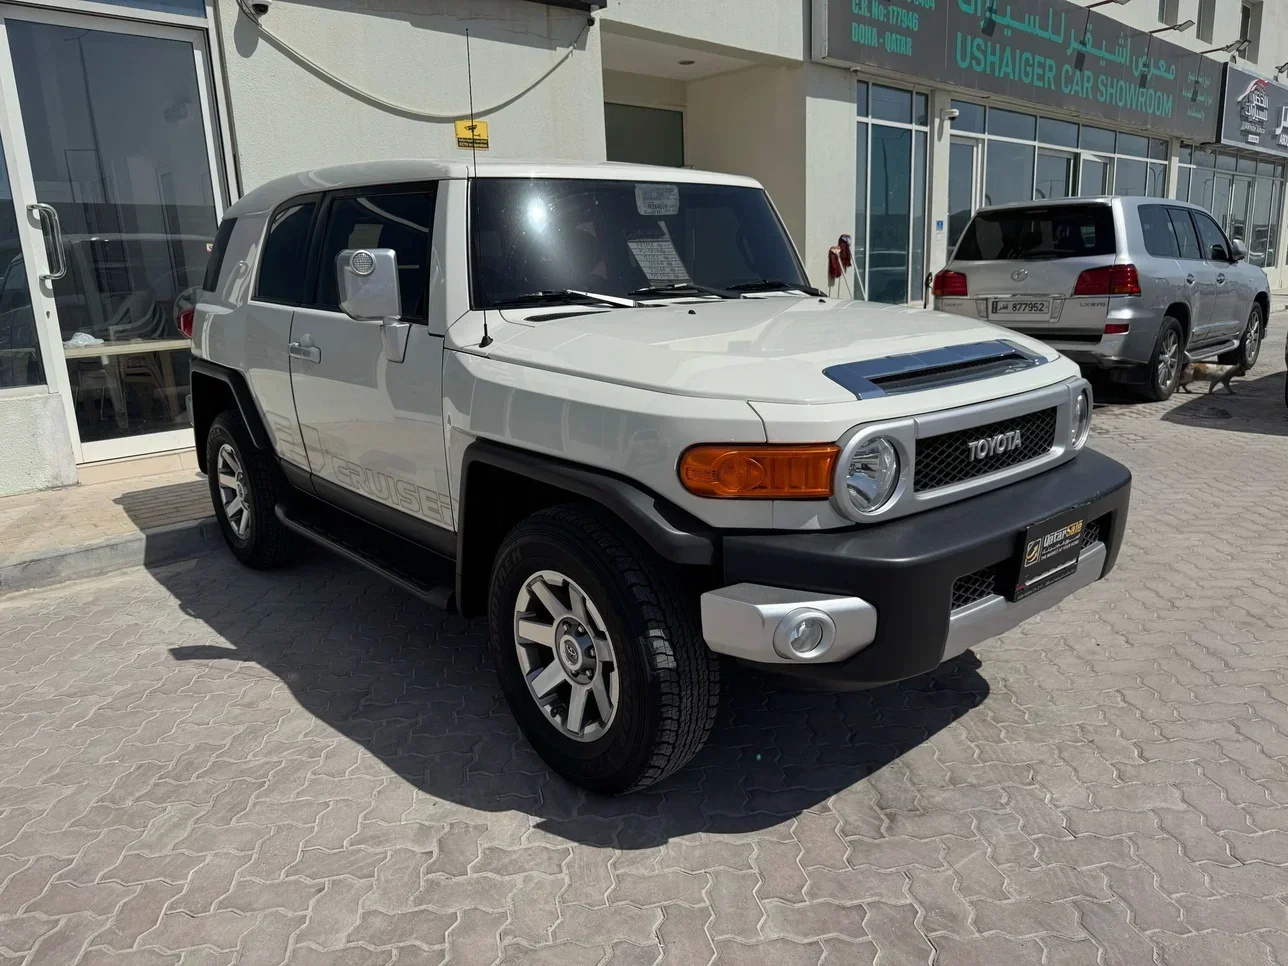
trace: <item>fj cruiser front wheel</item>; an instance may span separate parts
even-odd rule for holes
[[[548,764],[569,781],[600,793],[617,794],[645,787],[681,768],[700,749],[710,733],[718,703],[718,663],[701,638],[695,596],[682,591],[676,579],[635,538],[604,513],[573,506],[559,506],[539,512],[518,525],[505,539],[494,562],[489,593],[489,641],[503,692],[525,736]]]
[[[229,548],[242,563],[255,568],[266,568],[279,565],[288,559],[293,548],[292,535],[274,515],[280,488],[278,472],[270,457],[253,445],[240,415],[235,410],[225,410],[213,420],[206,441],[206,463],[209,485],[216,518]]]

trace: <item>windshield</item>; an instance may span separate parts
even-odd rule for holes
[[[537,293],[580,291],[622,298],[709,296],[737,297],[744,292],[808,286],[807,278],[779,220],[762,189],[726,185],[567,179],[483,179],[473,181],[471,200],[472,248],[472,296],[474,308],[494,307]]]
[[[1116,250],[1113,213],[1109,205],[1061,205],[982,211],[972,220],[961,240],[954,256],[956,260],[1038,260],[1114,254]]]

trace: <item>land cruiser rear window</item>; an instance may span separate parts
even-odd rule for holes
[[[236,223],[237,218],[226,218],[221,222],[212,245],[202,285],[203,290],[210,292],[215,292],[228,243]]]
[[[1059,205],[1011,208],[979,212],[967,228],[954,256],[956,260],[976,261],[1009,260],[1045,260],[1089,256],[1110,255],[1116,252],[1113,211],[1108,205]]]
[[[767,282],[784,282],[791,286],[809,286],[801,264],[763,189],[702,183],[654,183],[585,179],[480,179],[473,181],[471,199],[472,250],[471,271],[473,305],[477,308],[493,307],[535,293],[572,289],[620,297],[636,297],[641,291],[688,283],[724,291],[748,291]]]

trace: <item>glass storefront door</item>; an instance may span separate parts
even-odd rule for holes
[[[191,304],[200,284],[223,204],[213,129],[204,35],[197,30],[0,5],[0,88],[4,93],[4,139],[14,143],[18,167],[15,192],[21,212],[31,206],[31,224],[43,237],[49,278],[39,283],[48,308],[46,370],[60,369],[56,383],[67,395],[81,462],[192,445],[186,405],[190,346],[177,327],[178,314]]]
[[[1111,166],[1110,160],[1084,154],[1082,158],[1079,195],[1083,197],[1094,197],[1111,194],[1112,190],[1110,186]]]

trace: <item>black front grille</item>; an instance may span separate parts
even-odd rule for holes
[[[953,610],[966,606],[991,595],[1004,593],[998,588],[999,576],[999,566],[993,565],[957,578],[953,585],[951,606]]]
[[[1108,522],[1107,517],[1102,517],[1087,523],[1084,528],[1082,546],[1083,550],[1093,544],[1101,541],[1101,534],[1102,526],[1107,526]]]
[[[1055,407],[1009,419],[918,440],[913,487],[918,492],[936,489],[1036,459],[1050,451],[1054,443],[1057,414]],[[1020,446],[972,460],[970,444],[974,441],[987,439],[1017,431],[1021,434]]]

